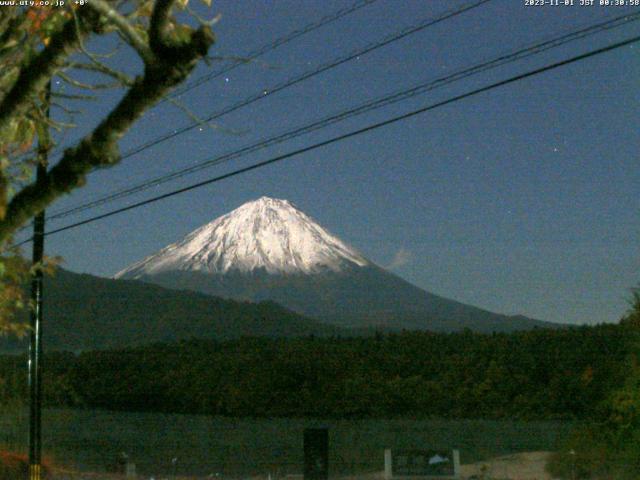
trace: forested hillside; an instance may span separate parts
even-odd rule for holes
[[[58,269],[54,277],[45,279],[46,305],[45,350],[73,351],[96,350],[146,344],[153,342],[169,342],[193,338],[224,340],[250,335],[272,337],[286,337],[339,334],[343,331],[337,327],[325,325],[290,311],[272,302],[251,303],[223,299],[188,291],[177,291],[135,281],[114,280]],[[21,343],[10,337],[0,337],[0,352],[12,352],[26,349],[26,339]]]
[[[623,363],[630,349],[626,327],[617,324],[559,330],[541,330],[503,334],[405,332],[364,338],[324,338],[310,337],[295,339],[245,338],[223,342],[195,340],[126,349],[73,354],[53,353],[46,357],[46,400],[48,404],[139,411],[183,412],[240,416],[314,416],[353,417],[436,416],[458,418],[588,418],[603,399],[624,381]],[[25,396],[23,357],[3,357],[0,362],[1,393],[4,399]]]

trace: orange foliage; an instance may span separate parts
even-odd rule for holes
[[[27,476],[29,467],[28,457],[26,455],[5,451],[0,451],[0,480],[20,480],[28,478]],[[49,478],[49,473],[51,469],[49,464],[46,461],[42,466],[42,478]]]
[[[35,33],[39,31],[42,27],[42,23],[52,12],[52,10],[48,8],[38,7],[30,7],[27,13],[27,18],[31,21],[31,25],[29,27],[29,33]]]

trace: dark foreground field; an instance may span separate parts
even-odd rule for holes
[[[462,464],[468,464],[516,452],[554,450],[571,425],[565,422],[533,422],[474,420],[421,420],[399,419],[336,420],[276,419],[237,419],[218,417],[145,413],[128,413],[92,410],[48,409],[44,416],[44,450],[54,463],[76,472],[107,472],[114,467],[120,454],[124,451],[136,464],[138,473],[146,478],[177,475],[225,478],[259,476],[275,478],[302,472],[302,431],[309,427],[326,426],[330,433],[330,469],[333,475],[363,474],[369,472],[380,472],[383,468],[383,452],[385,448],[405,449],[414,448],[459,448]],[[25,410],[0,412],[0,442],[13,449],[23,450],[26,444],[27,416]]]

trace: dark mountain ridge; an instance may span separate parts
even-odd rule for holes
[[[73,351],[92,350],[146,344],[154,342],[171,342],[183,339],[230,339],[246,336],[285,337],[344,334],[343,330],[304,317],[269,301],[257,303],[242,302],[214,297],[191,291],[180,291],[131,280],[113,280],[59,269],[53,278],[45,278],[44,301],[43,342],[47,350],[68,350]],[[0,351],[24,351],[27,342],[0,338]]]

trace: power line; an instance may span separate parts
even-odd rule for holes
[[[359,0],[349,7],[344,8],[337,11],[332,14],[324,16],[317,21],[292,32],[285,36],[281,37],[270,43],[262,46],[250,53],[244,58],[221,70],[204,75],[197,79],[172,92],[171,97],[175,98],[205,83],[221,76],[233,70],[239,66],[254,60],[267,53],[323,26],[333,22],[379,0]]]
[[[209,115],[199,122],[195,122],[146,142],[124,153],[120,160],[124,160],[154,146],[183,134],[205,123],[212,121],[262,99],[314,77],[322,73],[397,41],[444,21],[476,8],[493,0],[480,0],[447,12],[435,18],[431,17],[422,21],[418,24],[404,29],[387,37],[380,41],[370,44],[365,47],[309,71],[305,72],[282,83],[262,90],[230,106]]]
[[[380,41],[370,44],[359,50],[334,60],[286,81],[267,90],[262,91],[224,109],[209,115],[203,122],[208,122],[239,109],[263,98],[268,94],[273,94],[306,80],[354,59],[421,31],[427,28],[471,10],[493,0],[479,0],[446,12],[437,17],[430,17],[414,25],[386,37]],[[194,122],[178,130],[163,135],[138,146],[124,153],[121,157],[121,161],[165,141],[185,133],[202,124],[202,122]]]
[[[274,86],[262,89],[246,98],[221,110],[211,113],[206,117],[171,132],[162,135],[130,149],[121,156],[121,160],[127,159],[147,149],[183,134],[205,123],[210,122],[271,95],[279,92],[357,58],[437,24],[485,4],[493,0],[479,0],[473,3],[467,4],[454,10],[450,10],[437,17],[430,17],[413,26],[408,27],[398,32],[386,37],[382,40],[368,45],[361,49],[329,62]]]
[[[344,17],[378,1],[379,0],[358,0],[350,6],[338,10],[294,31],[290,32],[286,35],[259,47],[242,58],[234,61],[231,65],[222,69],[211,72],[202,76],[174,91],[167,97],[160,100],[156,106],[166,101],[170,98],[176,98],[207,82],[219,77],[235,69],[240,66],[250,62],[271,51],[296,39]],[[60,145],[50,153],[57,153],[67,148]],[[21,158],[26,158],[30,152],[25,152]]]
[[[640,41],[640,35],[632,38],[619,42],[558,62],[482,87],[421,108],[332,138],[282,155],[277,156],[265,161],[218,176],[124,207],[71,224],[45,233],[45,236],[51,235],[68,230],[150,204],[192,190],[254,170],[261,168],[304,153],[345,140],[370,131],[375,130],[461,100],[561,67],[635,43]],[[33,240],[28,239],[18,244],[18,246]]]
[[[54,220],[87,210],[134,194],[190,174],[257,151],[328,126],[351,117],[404,100],[494,68],[535,55],[547,50],[608,30],[619,27],[640,19],[640,11],[633,14],[622,15],[613,19],[583,28],[518,50],[461,70],[435,80],[430,80],[408,89],[367,102],[356,107],[321,119],[270,138],[261,140],[243,148],[205,160],[193,166],[175,171],[143,182],[137,185],[123,189],[87,203],[64,210],[49,216],[48,220]]]

